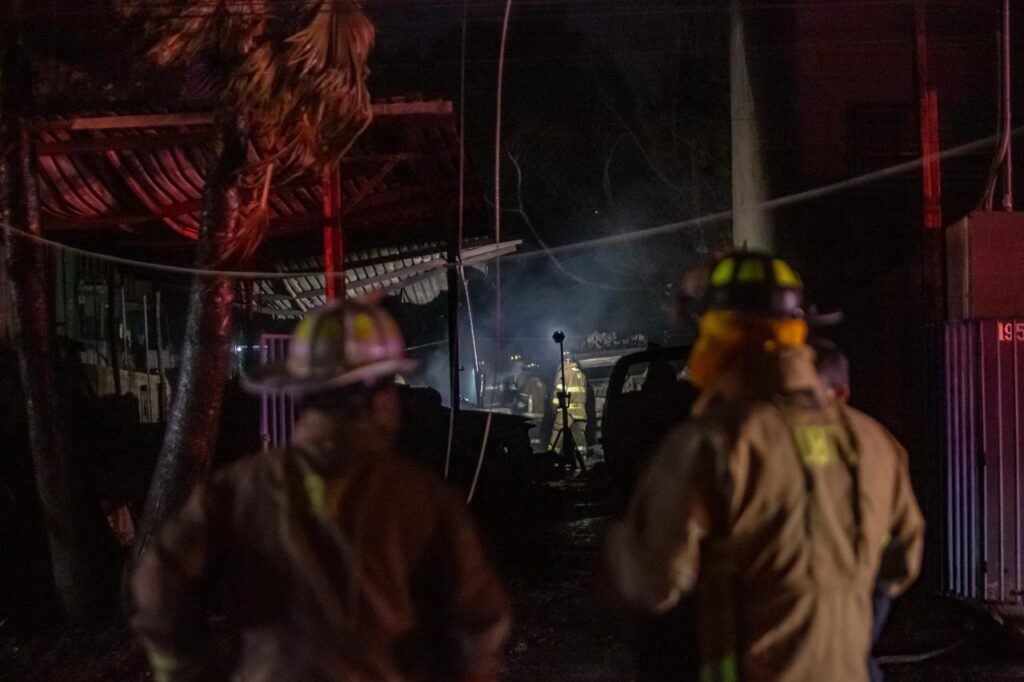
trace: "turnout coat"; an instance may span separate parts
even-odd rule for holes
[[[357,453],[333,453],[334,441],[328,416],[316,412],[303,414],[290,449],[256,454],[215,473],[209,484],[195,492],[178,515],[163,530],[132,577],[138,612],[132,622],[143,640],[158,680],[204,679],[220,667],[221,677],[248,681],[491,680],[498,676],[510,619],[509,603],[484,553],[463,502],[435,477],[381,444],[368,443]],[[230,649],[211,650],[207,614],[211,611],[223,612]],[[329,474],[319,471],[310,463],[331,460],[340,462]]]
[[[702,680],[863,682],[869,679],[866,664],[871,638],[871,595],[877,579],[896,597],[919,575],[925,525],[910,485],[906,452],[889,432],[865,414],[827,401],[815,373],[811,349],[791,346],[745,362],[707,388],[693,409],[692,420],[666,438],[636,489],[625,519],[611,530],[605,551],[611,581],[623,598],[644,609],[657,612],[669,610],[685,592],[695,591]]]

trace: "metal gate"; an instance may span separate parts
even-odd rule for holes
[[[1021,372],[1024,362],[1024,319],[970,320],[948,323],[944,330],[946,439],[945,457],[944,586],[949,593],[972,600],[1019,606],[1024,596],[1024,531],[1022,509],[1024,499],[1021,438],[1024,425]]]
[[[293,398],[278,392],[266,392],[261,395],[261,438],[264,449],[274,449],[285,446],[291,439],[295,418],[295,407]],[[262,365],[284,362],[287,357],[290,335],[284,334],[262,334],[260,341],[260,361]]]

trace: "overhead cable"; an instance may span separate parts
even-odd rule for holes
[[[278,279],[324,276],[322,271],[302,272],[256,271],[192,268],[134,259],[84,249],[25,232],[10,225],[0,223],[0,230],[43,246],[76,254],[84,257],[134,268],[180,275],[208,277],[226,277],[243,280]],[[1001,136],[992,135],[929,155],[850,178],[766,201],[748,208],[771,210],[806,202],[910,172],[935,159],[944,160],[976,152],[1002,140]],[[732,210],[726,210],[686,220],[604,237],[555,246],[535,251],[502,256],[502,262],[526,260],[558,254],[577,252],[662,236],[695,227],[726,221],[732,218]],[[1012,138],[1021,135],[1024,125],[1010,131]]]

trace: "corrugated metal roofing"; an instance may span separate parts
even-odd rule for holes
[[[196,239],[205,178],[213,161],[209,143],[212,133],[212,113],[148,112],[132,115],[106,113],[87,117],[69,117],[37,122],[32,125],[37,162],[44,230],[130,229],[140,223],[160,223],[184,238]],[[411,225],[442,218],[457,199],[459,144],[450,102],[399,99],[375,104],[375,120],[341,162],[343,221],[347,231]],[[319,177],[305,177],[274,188],[269,199],[272,228],[280,233],[321,227],[322,185]],[[250,158],[258,159],[258,152],[250,147]],[[476,195],[469,190],[471,204]]]
[[[211,112],[102,112],[87,116],[69,116],[31,123],[45,232],[66,231],[110,237],[147,228],[136,236],[144,242],[160,235],[160,224],[165,237],[186,244],[197,237],[206,176],[215,161],[211,147],[214,118]],[[457,208],[460,144],[450,101],[400,98],[374,104],[374,121],[341,162],[342,222],[345,234],[346,292],[357,297],[374,289],[399,290],[411,302],[426,303],[446,289],[441,227],[448,223]],[[274,187],[268,201],[271,214],[271,237],[291,237],[304,232],[312,236],[323,228],[323,178],[308,176]],[[326,303],[325,280],[323,275],[255,283],[261,313],[291,317]],[[271,265],[280,271],[311,272],[323,270],[320,239],[313,239],[293,257],[281,259]],[[464,264],[490,253],[511,253],[520,242],[489,245],[472,232],[476,222],[466,221],[470,248],[463,252]],[[482,205],[477,187],[470,179],[465,200],[470,212]],[[250,146],[249,158],[259,160],[259,152]]]
[[[422,304],[430,302],[442,292],[447,291],[445,265],[446,245],[439,242],[433,242],[360,250],[346,255],[345,287],[349,296],[358,297],[375,290],[400,291],[408,302]],[[278,280],[260,280],[255,284],[260,313],[289,317],[301,315],[303,311],[320,307],[326,303],[325,278],[322,274]],[[499,244],[471,243],[461,253],[463,265],[475,267],[497,255],[504,255],[514,252],[522,242],[515,240]],[[277,263],[277,269],[282,272],[312,272],[324,269],[322,256],[284,259]]]

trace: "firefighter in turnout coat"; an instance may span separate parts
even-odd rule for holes
[[[384,311],[371,305],[347,302],[313,312],[296,327],[286,363],[249,378],[247,387],[254,392],[273,390],[294,395],[301,409],[291,445],[281,450],[255,454],[215,473],[210,482],[195,492],[142,559],[132,579],[137,611],[132,623],[145,645],[157,680],[234,679],[250,682],[302,681],[497,680],[510,620],[507,597],[484,554],[463,502],[437,478],[397,453],[399,403],[392,377],[411,368],[396,322]],[[213,650],[208,614],[223,609],[231,648],[227,654]]]
[[[767,255],[740,253],[722,258],[711,271],[699,337],[688,364],[691,380],[703,390],[688,422],[665,439],[637,487],[625,519],[611,530],[605,550],[609,581],[623,599],[650,612],[668,611],[684,593],[695,591],[700,679],[709,681],[784,682],[866,682],[872,622],[872,592],[878,580],[895,597],[915,580],[921,563],[924,524],[909,481],[906,453],[894,437],[870,417],[827,397],[815,371],[813,353],[805,344],[801,281],[785,262]]]

